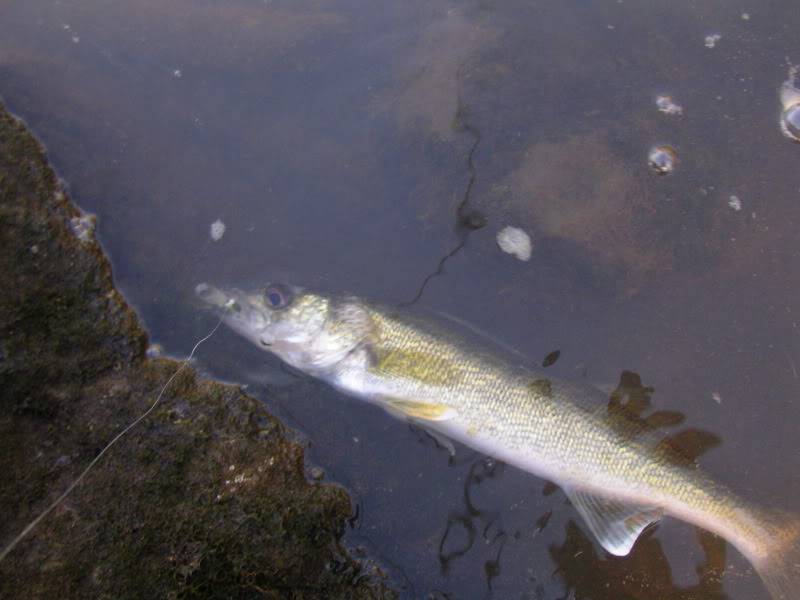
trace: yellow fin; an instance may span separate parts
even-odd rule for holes
[[[412,417],[416,419],[432,421],[440,421],[452,418],[454,411],[447,406],[442,404],[419,402],[404,400],[388,400],[389,407],[399,412],[408,417]]]

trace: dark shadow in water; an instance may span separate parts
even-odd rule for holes
[[[554,350],[546,355],[543,361],[542,366],[544,368],[551,366],[557,362],[560,357],[560,350]]]
[[[723,600],[726,596],[722,593],[721,578],[725,565],[725,540],[697,528],[698,539],[705,555],[705,561],[696,568],[701,582],[695,586],[680,588],[673,583],[670,567],[659,541],[652,538],[652,530],[645,533],[628,557],[598,556],[593,543],[571,520],[567,527],[565,543],[550,548],[550,553],[558,567],[554,573],[565,580],[569,598],[649,600],[655,598],[682,600]],[[520,533],[510,534],[503,528],[501,511],[481,509],[475,505],[472,495],[476,487],[500,474],[505,465],[488,457],[472,463],[463,488],[464,509],[450,514],[439,542],[438,555],[441,573],[446,575],[452,563],[468,553],[480,537],[488,545],[497,547],[494,557],[483,564],[487,590],[491,593],[493,580],[501,574],[501,557],[509,537],[518,538]],[[625,436],[651,435],[657,431],[683,423],[685,415],[674,411],[658,411],[648,414],[654,389],[643,385],[639,374],[623,370],[617,386],[610,395],[607,406],[609,423]],[[688,429],[665,437],[660,442],[679,463],[693,465],[697,457],[720,443],[720,439],[711,433],[695,429]],[[533,537],[546,527],[553,511],[546,511],[536,522]],[[548,481],[543,488],[543,495],[549,495],[559,488]],[[448,598],[443,592],[438,592],[440,598]]]
[[[438,555],[441,574],[447,574],[451,562],[467,554],[480,535],[490,545],[498,544],[497,554],[494,559],[486,562],[484,568],[488,588],[491,589],[491,580],[500,573],[499,560],[508,535],[502,527],[500,511],[479,509],[472,499],[473,489],[484,481],[498,476],[504,470],[505,464],[490,458],[484,458],[473,462],[465,481],[463,490],[464,510],[451,513],[439,542]]]
[[[697,537],[706,558],[695,568],[700,581],[695,585],[677,588],[672,579],[672,572],[667,558],[659,541],[645,533],[628,557],[599,556],[594,545],[574,522],[570,521],[566,527],[566,539],[563,544],[550,546],[550,555],[558,566],[554,573],[566,582],[567,598],[601,600],[651,600],[655,598],[662,600],[723,600],[727,598],[722,589],[721,581],[725,566],[726,552],[726,542],[712,533],[697,529]]]
[[[486,224],[486,219],[481,213],[469,210],[470,197],[477,179],[477,173],[474,163],[474,154],[481,140],[481,135],[479,131],[467,118],[467,110],[462,98],[462,79],[463,65],[457,70],[457,108],[453,123],[454,129],[464,132],[472,137],[473,141],[467,154],[466,165],[469,177],[463,196],[456,209],[456,216],[455,228],[459,238],[457,245],[440,259],[435,270],[424,278],[412,300],[398,304],[402,307],[414,305],[422,296],[429,282],[434,278],[443,274],[445,263],[464,248],[471,232],[483,228]]]
[[[623,371],[616,389],[611,393],[607,407],[610,423],[618,429],[619,433],[626,436],[637,436],[654,433],[669,427],[677,426],[684,422],[686,416],[679,412],[664,410],[646,414],[650,407],[653,388],[644,386],[639,375],[628,371]],[[662,448],[668,451],[671,459],[678,463],[689,465],[694,465],[697,458],[712,448],[718,446],[722,440],[712,432],[691,428],[663,437],[660,442]]]

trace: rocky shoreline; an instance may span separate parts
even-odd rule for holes
[[[0,564],[0,598],[396,598],[378,567],[354,560],[340,542],[352,505],[343,488],[306,479],[303,450],[261,403],[234,386],[202,380],[189,366],[168,387],[158,408],[103,458],[80,486]],[[0,391],[0,512],[0,544],[4,545],[64,490],[115,434],[148,408],[180,362],[146,357],[147,336],[133,311],[114,288],[110,266],[93,234],[94,223],[73,205],[48,164],[44,150],[21,123],[0,107]]]

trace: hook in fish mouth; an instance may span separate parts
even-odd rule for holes
[[[226,308],[233,299],[228,297],[227,295],[217,288],[204,282],[199,284],[195,288],[195,293],[201,300],[210,305],[219,308]]]
[[[235,298],[213,286],[204,282],[199,284],[195,288],[195,293],[199,299],[211,307],[237,313],[241,312],[242,308]]]

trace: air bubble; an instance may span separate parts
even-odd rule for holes
[[[226,225],[219,219],[218,219],[210,225],[210,235],[213,241],[217,242],[217,241],[221,240],[225,233],[226,229]]]
[[[507,226],[497,233],[496,239],[498,245],[502,251],[512,255],[522,261],[526,261],[530,260],[532,253],[532,247],[531,240],[527,233],[521,229],[515,227]]]
[[[656,104],[659,111],[666,114],[677,115],[681,115],[683,112],[683,107],[673,102],[672,97],[665,95],[656,97]]]
[[[674,149],[669,146],[656,146],[651,149],[648,156],[648,164],[652,171],[659,175],[665,175],[671,173],[674,169],[677,162],[677,155]]]
[[[782,85],[780,89],[781,112],[780,121],[780,126],[784,136],[796,142],[800,142],[800,90],[796,86],[796,82],[798,71],[798,66],[792,66],[789,70],[788,78]]]
[[[800,102],[784,110],[781,119],[781,127],[785,136],[796,142],[800,142]]]

